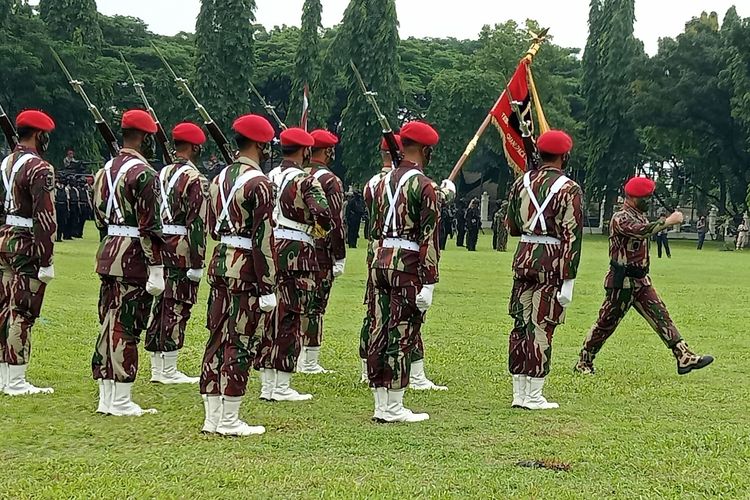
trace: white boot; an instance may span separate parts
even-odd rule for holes
[[[222,397],[213,395],[202,395],[205,415],[204,422],[201,433],[212,434],[217,432],[217,428],[222,416]]]
[[[156,414],[158,410],[152,409],[143,409],[131,400],[131,395],[133,383],[124,383],[114,382],[114,392],[112,404],[110,410],[110,414],[114,416],[134,416],[139,417],[145,414]]]
[[[333,372],[322,367],[319,363],[320,351],[320,347],[302,347],[298,361],[297,370],[299,373],[308,374],[316,374],[333,373]]]
[[[290,387],[290,383],[292,374],[278,370],[274,370],[274,386],[272,391],[271,400],[276,401],[302,401],[309,400],[314,397],[310,394],[301,394]]]
[[[234,397],[224,396],[221,408],[221,418],[215,432],[221,435],[228,436],[242,436],[257,435],[265,433],[265,428],[262,426],[251,426],[239,419],[239,411],[243,397]]]
[[[55,391],[51,388],[38,388],[27,382],[25,376],[28,365],[16,365],[8,364],[6,383],[3,392],[7,395],[14,396],[44,394],[51,394]]]
[[[415,390],[435,390],[444,391],[449,390],[447,386],[436,385],[426,377],[424,365],[424,359],[416,361],[411,364],[409,387]]]
[[[150,352],[151,368],[151,378],[150,382],[155,383],[162,383],[164,360],[161,352]]]
[[[0,391],[1,393],[4,389],[6,385],[8,377],[8,364],[3,362],[4,363],[0,363]]]
[[[374,397],[375,405],[374,416],[373,414],[372,420],[378,422],[384,422],[386,415],[388,399],[388,392],[387,388],[383,387],[371,388]]]
[[[270,369],[264,368],[266,369],[260,369],[261,391],[259,398],[264,401],[271,401],[275,383],[275,374],[276,370]]]
[[[523,407],[532,410],[542,410],[559,408],[558,403],[549,402],[543,397],[542,392],[545,381],[545,378],[538,378],[528,377],[526,384],[526,396]]]
[[[177,363],[179,351],[174,351],[170,352],[165,352],[161,353],[162,362],[161,379],[155,381],[152,374],[152,382],[157,382],[168,385],[181,384],[196,384],[200,381],[199,377],[190,377],[181,372],[177,368]]]
[[[111,406],[113,401],[114,385],[114,380],[100,379],[97,381],[99,388],[99,404],[96,412],[102,414],[107,415],[111,413]]]
[[[414,413],[403,406],[403,400],[405,389],[387,389],[386,397],[387,401],[382,420],[386,422],[405,422],[410,423],[423,421],[429,419],[428,413]]]
[[[525,399],[526,399],[527,377],[526,375],[522,375],[514,374],[512,377],[513,389],[513,393],[512,408],[520,408],[524,407]]]
[[[369,379],[367,365],[367,360],[365,359],[360,359],[361,365],[361,372],[360,383],[364,383],[365,384],[369,383]]]

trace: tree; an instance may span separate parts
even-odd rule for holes
[[[322,27],[321,17],[322,13],[322,6],[320,0],[305,0],[303,7],[300,36],[296,52],[293,82],[289,107],[293,116],[301,115],[303,89],[307,84],[311,92],[311,107],[312,117],[320,118],[319,110],[316,105],[319,100],[316,90],[322,77],[320,73],[320,31]],[[319,120],[311,120],[312,123],[319,121]]]
[[[248,109],[249,104],[248,83],[252,77],[255,57],[253,37],[256,5],[254,0],[202,0],[201,7],[196,24],[196,81],[195,90],[198,98],[202,100],[220,126],[227,127],[241,110]]]
[[[57,39],[72,42],[80,46],[89,46],[100,50],[104,41],[99,23],[99,17],[95,0],[40,0],[39,7],[41,18],[47,25],[52,36]]]

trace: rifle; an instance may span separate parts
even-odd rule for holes
[[[101,114],[96,106],[91,102],[83,88],[83,82],[79,80],[75,80],[70,73],[60,57],[54,49],[50,48],[53,56],[62,70],[73,90],[81,96],[94,119],[98,130],[105,141],[111,157],[113,158],[119,154],[120,148],[116,137],[112,130]]]
[[[133,88],[140,97],[146,109],[154,120],[157,126],[156,139],[162,150],[162,154],[165,165],[170,165],[174,163],[168,138],[163,127],[160,122],[154,110],[151,106],[146,96],[144,89],[145,87],[143,83],[137,82],[132,72],[130,67],[123,54],[119,52],[120,57],[131,79]]]
[[[1,105],[0,106],[0,126],[8,144],[11,149],[15,149],[18,143],[18,136],[12,121],[10,119]]]
[[[178,77],[164,56],[155,44],[151,42],[152,46],[160,59],[173,78],[178,88],[192,101],[195,108],[203,120],[206,127],[214,142],[218,145],[223,158],[228,165],[234,163],[235,153],[225,136],[204,107],[197,99],[192,92],[186,79]]]
[[[278,125],[282,130],[286,130],[288,128],[283,122],[275,111],[275,107],[267,103],[267,102],[257,89],[251,81],[250,84],[250,91],[256,95],[262,106],[270,116],[271,115]]]
[[[524,119],[520,106],[523,102],[517,101],[513,98],[509,85],[510,81],[506,85],[506,92],[509,100],[510,106],[519,121],[519,127],[527,156],[527,170],[535,170],[540,166],[541,162],[537,148],[533,138],[533,134],[528,122]]]
[[[376,99],[377,93],[369,90],[365,84],[360,72],[354,62],[350,60],[350,65],[362,91],[365,98],[373,108],[380,124],[382,128],[382,133],[388,146],[389,153],[390,153],[394,169],[398,166],[402,159],[402,154],[399,148],[393,131],[386,117],[380,109]]]

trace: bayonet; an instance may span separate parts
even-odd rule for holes
[[[278,125],[282,130],[286,130],[288,128],[275,111],[275,107],[269,104],[251,81],[250,84],[250,91],[256,95],[262,106],[271,117],[275,120]]]

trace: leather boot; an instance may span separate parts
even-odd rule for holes
[[[161,353],[162,363],[161,379],[156,381],[157,382],[168,385],[183,384],[196,384],[200,381],[199,377],[190,377],[181,372],[177,368],[177,363],[179,351],[174,351]],[[152,377],[152,382],[154,381]]]
[[[512,408],[523,408],[526,399],[527,389],[527,381],[528,377],[526,375],[516,374],[512,374],[513,393]]]
[[[430,419],[428,413],[414,413],[403,406],[403,400],[405,389],[387,389],[386,395],[387,401],[385,411],[382,420],[385,422],[403,422],[412,423]]]
[[[221,435],[228,436],[240,436],[259,435],[265,433],[265,428],[262,426],[251,426],[240,420],[239,415],[240,408],[243,397],[234,397],[224,396],[221,406],[221,418],[215,432]]]
[[[28,365],[16,365],[8,364],[6,383],[3,391],[6,395],[15,396],[45,394],[51,394],[55,392],[52,388],[39,388],[34,386],[26,381],[26,372]]]
[[[545,378],[540,378],[528,377],[526,387],[526,397],[522,407],[532,410],[542,410],[559,408],[558,403],[548,402],[542,394],[543,387],[545,382]]]
[[[105,415],[111,414],[111,406],[113,401],[114,385],[114,380],[100,379],[98,380],[99,392],[99,404],[96,412]]]
[[[320,351],[320,347],[302,347],[298,361],[297,372],[305,374],[315,374],[334,373],[322,367],[319,363]]]
[[[424,359],[411,363],[409,387],[415,390],[435,390],[444,391],[448,390],[448,386],[442,386],[434,384],[433,382],[426,377],[424,365]]]
[[[266,368],[264,369],[260,369],[261,391],[259,399],[266,401],[271,401],[272,396],[275,383],[275,370]]]
[[[110,414],[114,416],[134,416],[139,417],[145,414],[156,414],[158,410],[152,409],[143,409],[137,404],[132,401],[131,396],[133,383],[126,383],[114,382],[114,394],[112,404],[110,410]]]
[[[205,415],[204,422],[201,432],[207,434],[212,434],[217,432],[217,428],[222,416],[222,397],[214,395],[202,395]]]
[[[273,390],[271,396],[271,401],[302,401],[309,400],[314,397],[310,394],[301,394],[290,387],[290,383],[292,374],[278,370],[274,370],[275,378]]]
[[[683,375],[695,370],[703,368],[711,364],[715,359],[709,355],[697,355],[692,352],[685,341],[680,341],[672,350],[673,353],[677,361],[677,368],[678,374]]]
[[[578,361],[574,368],[574,372],[581,374],[587,375],[591,375],[595,374],[595,368],[593,362],[595,356],[588,351],[583,348],[580,353]]]

